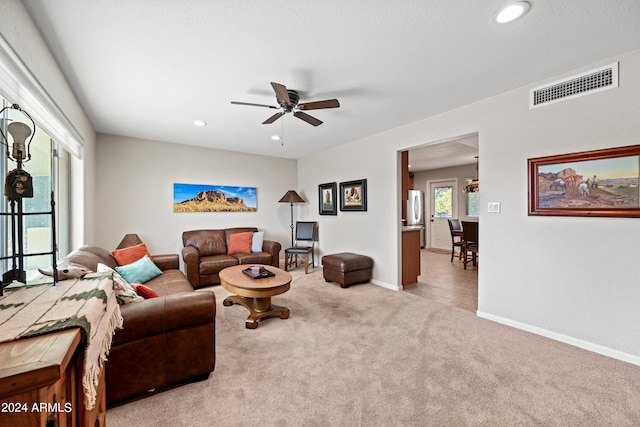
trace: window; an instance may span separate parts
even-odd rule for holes
[[[479,191],[477,192],[469,192],[465,193],[466,215],[469,217],[479,217],[480,199],[479,195]],[[465,186],[470,184],[472,180],[471,178],[465,178]]]
[[[435,209],[434,216],[444,218],[451,218],[453,209],[453,188],[450,186],[445,186],[443,187],[436,187],[434,190],[434,202]]]
[[[57,258],[66,255],[69,249],[69,206],[70,164],[69,153],[61,147],[45,132],[36,124],[36,131],[30,146],[31,159],[23,164],[23,168],[33,177],[33,197],[22,199],[24,213],[32,213],[23,217],[23,247],[25,255],[52,252],[52,221],[51,214],[32,214],[37,212],[51,212],[51,196],[53,191],[55,203]],[[0,257],[9,256],[13,253],[12,230],[9,216],[2,216],[0,223],[0,235],[4,244],[0,249]],[[26,256],[24,268],[27,272],[27,280],[36,274],[38,268],[50,269],[52,264],[52,255]],[[22,113],[13,109],[6,109],[4,117],[0,118],[3,132],[8,136],[6,126],[14,119],[31,125]],[[5,157],[3,147],[0,168],[4,177],[7,172],[16,168],[16,164]],[[0,210],[6,213],[10,212],[10,205],[7,198],[3,197]],[[2,266],[3,273],[13,268],[10,260],[4,260]],[[2,109],[9,104],[2,99]]]

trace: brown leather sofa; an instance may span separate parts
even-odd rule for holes
[[[244,228],[237,228],[202,230],[185,231],[182,236],[183,244],[182,256],[186,266],[187,277],[194,289],[220,283],[219,272],[225,268],[241,264],[261,264],[279,267],[279,255],[281,248],[281,243],[264,239],[262,252],[248,253],[241,253],[228,255],[229,237],[232,233],[257,232],[258,228],[246,227]]]
[[[148,390],[193,379],[205,379],[215,368],[215,326],[216,300],[213,292],[195,292],[183,273],[179,269],[179,255],[153,255],[154,262],[164,273],[144,284],[156,291],[161,297],[121,305],[120,309],[124,320],[123,329],[116,330],[106,365],[106,399],[108,404],[135,396]],[[118,265],[108,250],[94,246],[84,246],[68,255],[67,260],[70,265],[82,266],[96,272],[98,262],[113,268]]]

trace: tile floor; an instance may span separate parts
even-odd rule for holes
[[[451,254],[421,249],[421,274],[418,278],[418,283],[406,286],[405,291],[439,302],[446,305],[452,306],[475,313],[478,306],[478,268],[469,264],[465,271],[462,261],[455,257],[451,263]]]

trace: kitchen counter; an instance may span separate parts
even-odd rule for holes
[[[424,225],[411,225],[409,226],[402,226],[402,232],[413,231],[418,230],[416,231],[423,230],[425,229]]]

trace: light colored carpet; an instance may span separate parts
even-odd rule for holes
[[[290,319],[268,318],[255,330],[245,329],[246,309],[240,306],[224,307],[221,302],[229,294],[219,286],[214,289],[218,302],[216,346],[217,358],[216,369],[207,380],[183,385],[107,410],[107,426],[323,426],[534,425],[619,426],[640,424],[640,367],[629,364],[482,319],[469,312],[445,306],[413,294],[388,290],[369,284],[343,289],[334,283],[325,283],[319,268],[307,276],[298,268],[290,291],[273,299],[273,303],[290,307]]]

